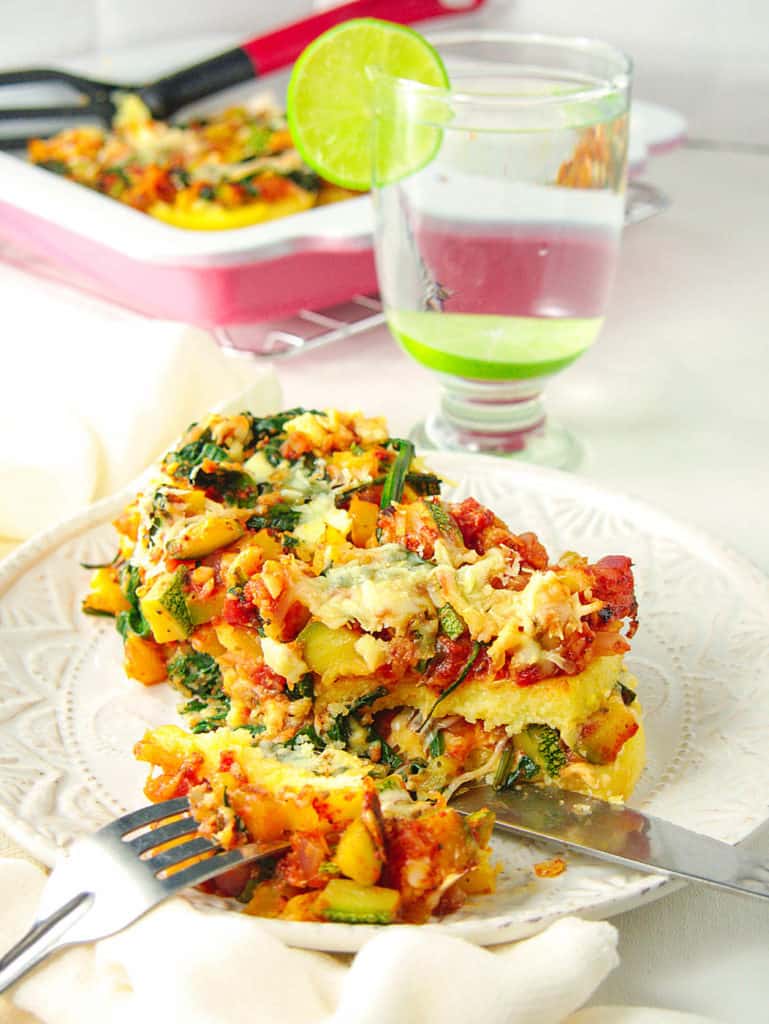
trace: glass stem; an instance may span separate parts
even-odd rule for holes
[[[538,379],[519,381],[469,381],[454,378],[443,382],[439,415],[431,419],[427,426],[428,434],[435,434],[435,442],[445,446],[480,452],[522,452],[530,442],[532,436],[543,431],[546,419],[545,409],[541,398],[542,382]]]

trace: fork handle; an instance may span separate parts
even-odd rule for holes
[[[65,944],[64,938],[67,932],[83,915],[88,910],[93,898],[89,893],[81,893],[47,917],[35,922],[28,932],[0,959],[0,993],[3,992],[46,957]]]

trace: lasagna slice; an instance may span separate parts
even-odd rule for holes
[[[178,690],[189,734],[174,732],[176,748],[188,751],[169,766],[150,740],[139,751],[171,780],[196,750],[208,767],[192,788],[203,786],[216,807],[215,832],[226,828],[225,791],[212,778],[220,769],[205,751],[236,749],[252,786],[268,764],[256,750],[278,759],[309,748],[320,765],[338,757],[376,787],[396,784],[429,821],[424,801],[442,808],[458,787],[481,779],[503,789],[518,784],[556,786],[619,802],[629,797],[643,765],[644,743],[636,683],[623,664],[638,623],[631,560],[614,554],[593,562],[571,551],[553,560],[534,534],[516,531],[471,497],[457,503],[441,499],[441,480],[415,456],[411,443],[389,436],[383,420],[356,413],[294,409],[265,418],[213,415],[193,427],[161,461],[155,478],[116,521],[121,543],[115,561],[97,571],[83,606],[87,612],[114,615],[124,641],[126,674],[148,685],[166,681]],[[150,795],[166,793],[165,783],[150,786]]]

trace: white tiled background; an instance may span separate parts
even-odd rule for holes
[[[636,63],[636,96],[680,110],[689,120],[691,139],[769,145],[769,2],[763,0],[530,0],[488,0],[482,12],[472,17],[516,30],[602,36],[631,53]],[[216,33],[243,39],[312,11],[312,0],[95,0],[0,0],[3,30],[0,36],[0,64],[8,67],[86,52]],[[328,0],[316,0],[316,6],[329,6]]]

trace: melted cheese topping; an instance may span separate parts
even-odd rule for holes
[[[301,507],[299,523],[292,533],[300,540],[310,546],[316,546],[322,541],[328,525],[344,536],[348,535],[351,525],[351,521],[349,513],[343,509],[336,508],[333,495],[329,493],[317,495]]]
[[[428,586],[434,567],[412,555],[399,545],[390,544],[361,552],[356,560],[328,570],[325,575],[314,578],[303,577],[297,584],[297,595],[315,617],[333,630],[356,621],[368,634],[389,628],[403,634],[423,618],[435,618],[436,610],[428,594]]]

